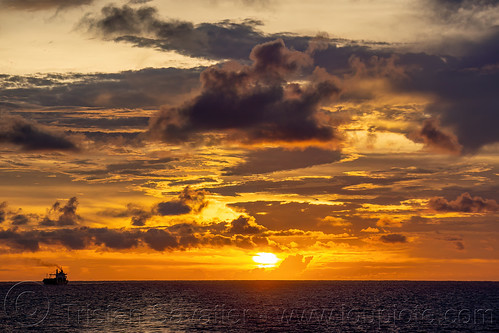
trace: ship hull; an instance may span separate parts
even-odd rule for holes
[[[45,285],[64,285],[68,283],[68,281],[66,280],[60,280],[53,278],[46,278],[42,280]]]

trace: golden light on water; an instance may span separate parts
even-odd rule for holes
[[[258,267],[275,267],[275,265],[279,260],[279,259],[275,254],[271,253],[264,252],[260,252],[256,254],[258,255],[253,256],[252,258],[255,263],[259,264]]]

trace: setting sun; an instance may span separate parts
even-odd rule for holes
[[[272,253],[260,252],[252,258],[254,262],[260,264],[259,267],[274,267],[275,265],[279,260],[279,258],[274,254]]]

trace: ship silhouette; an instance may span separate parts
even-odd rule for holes
[[[48,274],[48,276],[42,280],[45,285],[64,285],[68,283],[67,274],[63,272],[63,270],[61,266],[59,271],[57,268],[55,273]]]

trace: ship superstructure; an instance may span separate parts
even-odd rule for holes
[[[46,278],[43,279],[43,283],[47,285],[64,285],[68,283],[67,275],[63,270],[61,266],[60,270],[56,268],[56,272],[54,273],[49,274]]]

